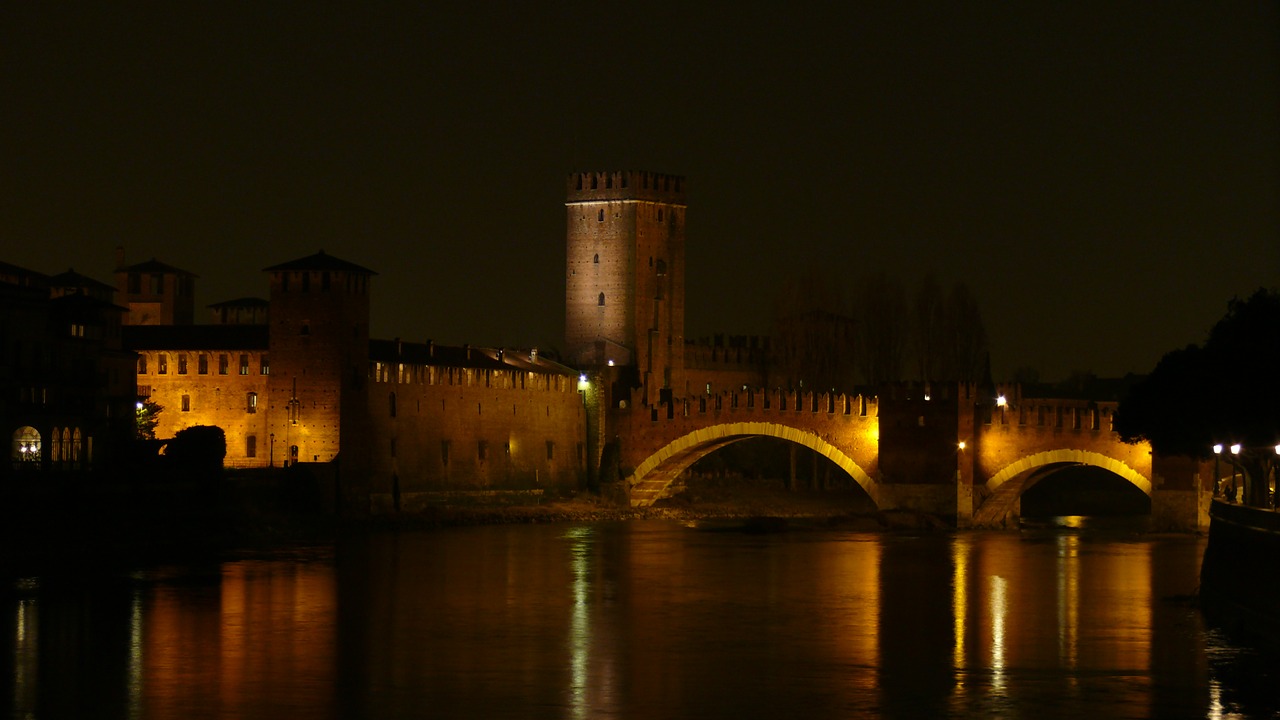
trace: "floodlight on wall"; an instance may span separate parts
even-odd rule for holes
[[[1230,446],[1231,454],[1235,455],[1239,455],[1241,450],[1241,446],[1238,442]]]

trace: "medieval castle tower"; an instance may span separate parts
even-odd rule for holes
[[[574,173],[567,178],[566,215],[566,361],[581,368],[620,366],[636,370],[635,383],[644,387],[646,403],[657,403],[664,390],[682,393],[685,387],[684,369],[684,262],[686,197],[683,177],[646,172],[625,171]]]

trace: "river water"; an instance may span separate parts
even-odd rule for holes
[[[823,529],[751,534],[735,527],[654,520],[591,524],[494,526],[378,533],[343,539],[336,546],[232,557],[183,565],[85,570],[12,578],[2,601],[14,718],[542,718],[1203,717],[1270,716],[1280,711],[1275,660],[1207,629],[1192,601],[1205,539],[1071,528],[1016,532],[868,533]]]

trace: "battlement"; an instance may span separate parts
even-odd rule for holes
[[[879,397],[869,395],[754,388],[688,396],[646,408],[643,390],[635,387],[631,392],[629,402],[618,410],[636,409],[647,410],[651,420],[697,417],[726,411],[750,413],[760,412],[767,415],[800,414],[833,416],[838,415],[877,419],[879,415]]]
[[[685,177],[674,175],[640,171],[610,171],[606,172],[581,172],[569,174],[566,181],[566,193],[567,203],[606,201],[641,200],[686,206]]]

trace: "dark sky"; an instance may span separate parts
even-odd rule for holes
[[[911,287],[930,272],[945,284],[964,280],[977,295],[988,326],[997,380],[1029,365],[1051,380],[1081,369],[1109,375],[1148,370],[1169,349],[1200,340],[1231,297],[1280,284],[1280,10],[1275,2],[1107,2],[942,3],[874,2],[828,10],[783,4],[621,3],[155,3],[150,5],[7,3],[0,12],[0,259],[50,273],[69,267],[109,281],[118,243],[132,263],[154,257],[197,273],[200,305],[267,292],[260,268],[322,250],[376,270],[373,331],[377,336],[490,345],[558,347],[563,333],[564,176],[575,170],[642,169],[688,177],[687,335],[768,331],[776,286],[816,267],[850,288],[870,273],[885,272]]]

